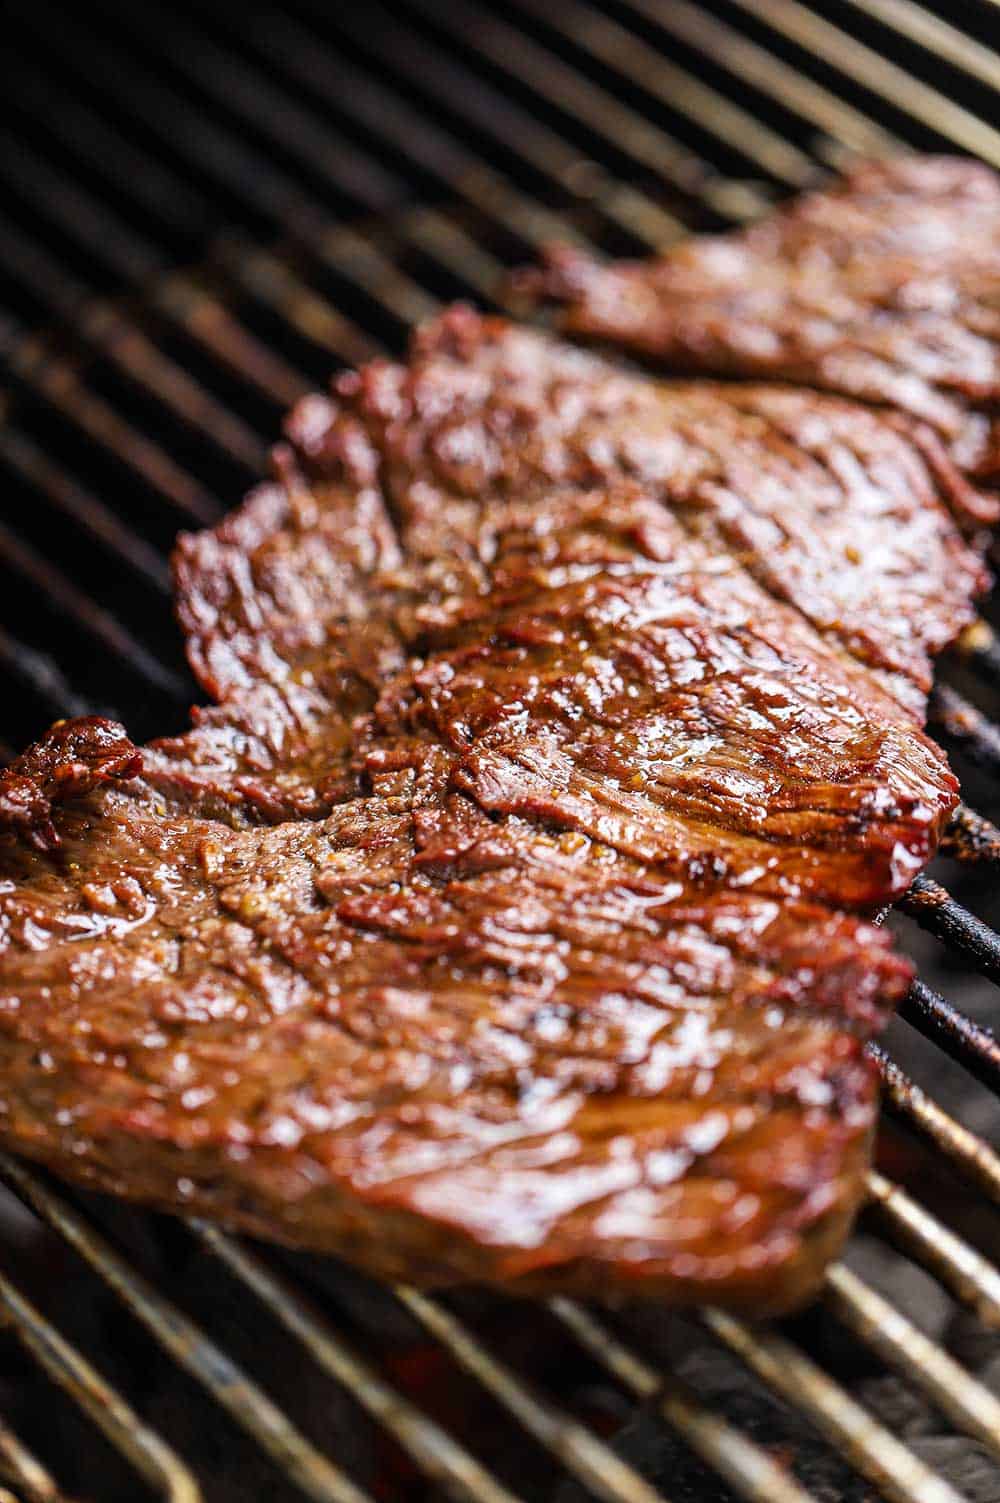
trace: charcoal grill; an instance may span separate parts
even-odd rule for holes
[[[990,0],[967,0],[934,13],[909,0],[711,0],[518,0],[489,10],[477,0],[335,7],[301,0],[281,7],[89,7],[85,26],[71,8],[34,3],[8,14],[5,138],[0,156],[0,357],[5,367],[0,459],[11,498],[0,524],[0,681],[5,689],[0,734],[13,748],[57,715],[111,709],[141,735],[181,728],[192,693],[170,620],[166,555],[176,528],[212,522],[260,475],[280,411],[334,368],[401,345],[408,327],[456,295],[498,307],[504,271],[556,238],[639,255],[692,230],[745,221],[857,155],[911,147],[973,152],[1000,169],[1000,61],[988,47]],[[888,1113],[923,1167],[898,1181],[879,1168],[868,1179],[873,1224],[989,1329],[1000,1329],[1000,1279],[978,1211],[1000,1202],[1000,1155],[900,1067],[899,1049],[932,1080],[945,1055],[981,1095],[1000,1092],[1000,1047],[989,1030],[922,980],[913,986],[887,1052],[874,1048]],[[78,1196],[3,1155],[0,1179],[57,1239],[84,1299],[108,1289],[137,1327],[252,1439],[293,1494],[331,1503],[369,1503],[371,1493],[274,1398],[267,1360],[244,1362],[190,1312],[162,1266],[154,1278],[132,1251],[145,1217]],[[173,1231],[221,1267],[248,1311],[270,1320],[302,1364],[302,1381],[343,1388],[409,1461],[408,1496],[500,1503],[542,1494],[481,1459],[477,1435],[425,1408],[421,1381],[399,1381],[342,1323],[292,1262],[194,1220]],[[452,1300],[368,1286],[365,1298],[423,1331],[428,1347],[490,1396],[514,1446],[533,1444],[553,1465],[609,1503],[651,1503],[665,1495]],[[804,1503],[810,1496],[761,1436],[750,1437],[644,1351],[614,1316],[559,1298],[533,1313],[508,1305],[509,1324],[539,1322],[632,1402],[652,1408],[737,1496],[763,1503]],[[962,1496],[830,1374],[802,1328],[766,1328],[708,1309],[702,1326],[810,1423],[880,1495],[904,1503],[955,1503]],[[68,1339],[0,1250],[0,1322],[134,1469],[137,1489],[180,1503],[206,1498],[194,1463],[140,1399],[102,1377],[107,1353]],[[932,1400],[953,1426],[1000,1456],[1000,1400],[900,1308],[840,1262],[830,1270],[823,1300],[859,1342]],[[986,619],[967,634],[935,695],[932,714],[978,802],[995,811],[1000,756],[1000,649]],[[990,983],[1000,980],[1000,935],[927,876],[900,907]],[[62,1497],[49,1457],[0,1422],[0,1500],[52,1503]],[[949,872],[983,893],[1000,860],[1000,830],[964,805],[948,833]],[[103,1496],[99,1469],[78,1486],[87,1497]],[[950,964],[924,946],[937,975]]]

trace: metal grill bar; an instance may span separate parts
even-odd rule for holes
[[[0,1272],[0,1301],[5,1315],[17,1335],[48,1375],[73,1398],[147,1481],[173,1503],[199,1503],[201,1493],[192,1475],[156,1433],[146,1426],[126,1402],[32,1305],[6,1276]],[[19,1446],[10,1449],[8,1455],[34,1485],[35,1472],[31,1461]]]
[[[870,1202],[884,1217],[893,1239],[963,1302],[970,1306],[984,1323],[993,1328],[1000,1328],[1000,1272],[980,1254],[917,1203],[899,1186],[873,1169],[866,1178]]]
[[[816,57],[821,58],[839,71],[949,141],[1000,168],[1000,133],[963,107],[838,28],[796,0],[732,0],[730,1]]]
[[[34,1171],[0,1152],[0,1178],[86,1261],[89,1265],[172,1358],[209,1392],[218,1404],[269,1453],[305,1495],[319,1503],[372,1503],[363,1491],[310,1444],[267,1395],[232,1360],[140,1274],[130,1267],[76,1211],[46,1187]]]
[[[708,1328],[772,1389],[799,1408],[805,1404],[812,1419],[853,1465],[895,1503],[964,1503],[960,1495],[878,1422],[843,1389],[792,1344],[768,1329],[748,1326],[745,1322],[718,1310],[708,1310],[703,1317]]]
[[[197,345],[201,346],[219,362],[223,369],[236,375],[248,386],[282,409],[289,407],[303,394],[308,384],[281,355],[264,345],[242,325],[235,320],[222,305],[184,275],[172,272],[158,278],[149,294],[152,312],[163,315]]]
[[[450,58],[425,37],[379,7],[375,25],[369,24],[369,11],[362,20],[355,7],[341,7],[335,21],[358,47],[373,55],[382,69],[392,67],[405,82],[410,93],[419,86],[446,100],[450,110],[511,152],[532,172],[541,177],[562,196],[569,195],[580,208],[593,211],[652,250],[688,232],[685,224],[628,183],[613,179],[541,121],[528,114],[513,99]],[[673,181],[685,183],[691,191],[709,178],[712,169],[679,146],[674,153],[665,153],[660,168]],[[573,225],[564,220],[553,239],[574,239]],[[303,44],[319,45],[318,40],[301,33]]]
[[[272,1271],[264,1262],[211,1224],[195,1221],[188,1224],[201,1242],[230,1270],[303,1345],[318,1365],[346,1386],[435,1482],[439,1482],[450,1496],[475,1503],[517,1503],[516,1496],[491,1476],[467,1451],[385,1382],[286,1281]]]
[[[0,1419],[0,1476],[17,1487],[27,1503],[68,1503],[67,1499],[61,1499],[54,1479],[14,1433]],[[18,1499],[5,1488],[0,1487],[0,1503],[18,1503]]]
[[[465,0],[450,0],[449,11],[462,26],[465,43],[520,84],[530,87],[542,101],[555,106],[572,119],[663,179],[674,182],[682,191],[691,184],[696,154],[569,66],[495,14]],[[757,216],[766,210],[769,201],[757,190],[741,184],[739,193],[731,192],[731,185],[713,181],[718,171],[703,166],[701,180],[695,177],[697,190],[708,204],[727,216]],[[422,12],[433,21],[432,9],[425,0],[418,0]]]
[[[992,1454],[1000,1456],[1000,1401],[886,1300],[843,1264],[836,1264],[828,1271],[825,1283],[825,1299],[840,1319],[890,1366],[917,1383],[958,1427],[984,1444]]]
[[[581,1345],[644,1402],[656,1400],[663,1416],[701,1458],[707,1461],[734,1489],[753,1503],[808,1503],[809,1496],[772,1458],[711,1412],[682,1380],[655,1372],[641,1357],[619,1341],[608,1327],[575,1302],[558,1296],[549,1302],[549,1310],[571,1331]]]
[[[1000,1205],[1000,1157],[981,1139],[945,1112],[891,1060],[879,1046],[871,1045],[868,1050],[878,1066],[882,1082],[884,1102],[899,1116],[941,1151],[991,1198]]]
[[[358,365],[374,358],[380,346],[304,282],[282,262],[258,247],[232,238],[216,249],[215,260],[234,285],[277,314],[287,326],[343,364]],[[297,395],[312,387],[300,379]]]
[[[459,1364],[483,1385],[519,1422],[575,1476],[596,1495],[612,1503],[664,1503],[658,1492],[591,1432],[526,1385],[492,1355],[442,1304],[411,1288],[396,1285],[396,1295],[416,1319],[447,1349]]]
[[[689,117],[703,130],[789,188],[803,188],[815,178],[815,163],[804,153],[725,96],[701,82],[591,6],[576,0],[562,0],[558,7],[546,6],[543,0],[513,0],[518,7],[581,50],[635,82],[664,105]]]
[[[952,815],[941,842],[942,852],[964,862],[975,863],[980,861],[991,862],[1000,861],[1000,828],[966,805],[961,803]]]
[[[974,40],[947,22],[911,0],[846,0],[849,4],[924,47],[933,57],[951,63],[992,88],[1000,88],[1000,60],[995,52]]]
[[[929,719],[931,724],[944,731],[949,740],[975,764],[996,775],[1000,774],[1000,730],[985,717],[980,710],[948,684],[935,684],[929,704]]]
[[[688,46],[724,66],[733,77],[751,85],[818,127],[829,138],[816,141],[815,152],[833,166],[842,166],[846,155],[857,153],[874,156],[889,154],[899,149],[900,141],[885,127],[689,0],[671,0],[667,7],[654,0],[629,0],[629,8]]]

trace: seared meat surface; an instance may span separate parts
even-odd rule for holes
[[[554,248],[546,271],[527,274],[524,285],[564,305],[563,328],[623,346],[680,370],[739,377],[776,377],[855,397],[909,414],[938,436],[967,475],[995,486],[1000,477],[1000,178],[971,160],[923,157],[864,164],[819,192],[810,193],[739,233],[686,239],[654,260],[603,266],[570,248]],[[971,485],[957,499],[960,515],[971,524],[997,521],[997,498]]]
[[[409,365],[375,364],[297,407],[269,484],[215,531],[181,541],[177,562],[179,609],[194,669],[215,701],[187,735],[135,752],[118,728],[94,721],[57,726],[0,783],[0,1135],[6,1144],[94,1185],[350,1257],[378,1274],[434,1283],[456,1279],[785,1309],[813,1290],[861,1198],[877,1089],[863,1050],[907,986],[909,969],[866,916],[902,892],[929,857],[957,795],[954,777],[918,723],[931,657],[965,621],[984,574],[946,511],[953,472],[879,415],[834,398],[756,388],[656,385],[535,335],[457,310],[418,335]]]

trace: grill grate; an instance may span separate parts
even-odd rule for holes
[[[639,254],[692,229],[742,221],[860,151],[887,151],[900,144],[966,148],[1000,167],[1000,134],[988,122],[1000,76],[995,57],[976,41],[980,5],[966,2],[967,32],[907,0],[845,0],[815,8],[789,0],[633,0],[629,3],[517,0],[501,11],[470,0],[333,8],[303,0],[281,9],[95,6],[85,28],[65,9],[37,2],[10,19],[9,126],[0,159],[9,215],[0,228],[0,351],[6,382],[0,461],[15,490],[0,537],[6,620],[31,621],[31,642],[0,630],[0,676],[11,689],[0,734],[17,745],[58,714],[114,709],[141,735],[181,726],[191,690],[169,620],[165,555],[176,527],[211,522],[260,471],[279,412],[336,364],[363,361],[456,294],[497,306],[502,270],[556,237]],[[369,1495],[310,1440],[260,1383],[100,1232],[74,1195],[3,1155],[0,1178],[112,1292],[134,1321],[256,1442],[302,1496],[365,1503]],[[313,1367],[347,1389],[439,1494],[479,1503],[511,1503],[521,1495],[403,1392],[274,1261],[209,1225],[190,1223],[189,1236],[282,1328]],[[784,1334],[708,1310],[702,1319],[709,1334],[800,1410],[884,1497],[914,1503],[959,1503],[959,1494]],[[610,1503],[650,1503],[663,1496],[597,1434],[505,1359],[448,1302],[399,1287],[369,1297],[406,1312],[562,1470]],[[771,1454],[599,1317],[563,1298],[540,1311],[635,1400],[656,1405],[670,1427],[744,1499],[806,1503],[810,1495]],[[3,1272],[0,1319],[123,1455],[156,1496],[197,1503],[200,1482],[161,1435]],[[875,1356],[928,1395],[957,1428],[1000,1456],[1000,1404],[991,1392],[845,1264],[828,1275],[824,1302]],[[876,1170],[868,1185],[874,1223],[991,1329],[1000,1328],[1000,1273],[973,1243]],[[874,1049],[889,1111],[981,1198],[1000,1204],[1000,1155],[943,1109],[881,1049]],[[974,701],[1000,682],[992,630],[982,622],[933,706],[936,724],[988,794],[1000,762],[1000,732]],[[901,1017],[989,1090],[1000,1090],[1000,1047],[988,1030],[918,981]],[[918,882],[902,908],[990,980],[1000,979],[1000,937],[928,877]],[[55,1503],[62,1495],[45,1465],[0,1423],[0,1501]],[[954,820],[947,850],[966,865],[996,868],[1000,831],[965,807]]]

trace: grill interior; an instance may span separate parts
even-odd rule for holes
[[[935,14],[908,0],[545,1],[255,6],[55,6],[38,1],[8,14],[0,230],[1,461],[7,495],[0,516],[0,738],[17,748],[59,714],[110,711],[140,737],[181,729],[194,694],[171,618],[166,558],[176,530],[213,521],[260,475],[283,408],[339,366],[403,345],[409,327],[455,296],[497,307],[502,273],[552,239],[577,239],[610,254],[643,254],[684,233],[747,220],[856,155],[909,147],[971,151],[1000,168],[999,61],[987,45],[991,0],[956,0]],[[618,1503],[733,1496],[775,1503],[871,1496],[931,1503],[1000,1496],[1000,1470],[969,1485],[851,1381],[893,1371],[979,1456],[1000,1455],[1000,1275],[988,1256],[998,1246],[1000,1048],[989,1030],[1000,963],[996,902],[1000,747],[1000,658],[988,607],[944,671],[932,710],[967,790],[941,862],[892,917],[923,970],[877,1058],[885,1086],[886,1126],[857,1257],[833,1267],[819,1308],[778,1330],[706,1310],[696,1322],[666,1322],[655,1312],[596,1314],[562,1298],[531,1308],[470,1292],[448,1299],[380,1288],[334,1263],[260,1250],[207,1226],[149,1217],[73,1193],[1,1155],[0,1174],[12,1193],[0,1245],[0,1467],[1,1503],[83,1498],[414,1500],[447,1496],[482,1503],[588,1495]],[[763,1419],[737,1423],[682,1354],[691,1343],[731,1356],[757,1381]],[[664,1477],[612,1436],[636,1406],[680,1447]],[[928,1335],[927,1306],[942,1294],[965,1350]],[[862,1276],[876,1244],[887,1251],[891,1279]],[[840,1458],[834,1481],[816,1476],[811,1447]],[[161,1353],[180,1374],[173,1390],[151,1379]],[[784,1435],[796,1413],[806,1441]]]

